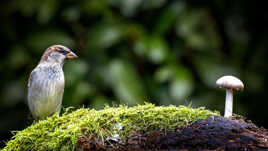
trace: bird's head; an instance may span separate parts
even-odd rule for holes
[[[63,65],[65,60],[68,59],[78,58],[76,57],[78,56],[74,53],[68,48],[64,46],[60,45],[54,45],[47,48],[42,57],[40,63],[47,63],[58,64],[56,63]]]

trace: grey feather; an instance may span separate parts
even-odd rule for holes
[[[44,118],[53,114],[60,111],[64,89],[64,74],[62,70],[61,66],[48,66],[44,67],[44,66],[41,67],[37,66],[32,72],[29,79],[28,86],[28,104],[31,112],[35,119],[44,119]]]

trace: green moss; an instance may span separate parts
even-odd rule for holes
[[[203,119],[216,114],[216,113],[200,108],[194,109],[183,106],[175,107],[177,106],[171,106],[165,107],[161,106],[157,107],[152,104],[145,104],[132,107],[129,107],[122,105],[118,107],[107,107],[102,110],[98,110],[82,108],[70,113],[66,112],[60,117],[55,115],[32,125],[22,131],[16,132],[16,134],[3,150],[4,151],[22,151],[35,150],[46,151],[50,150],[57,151],[69,151],[75,149],[79,134],[80,135],[87,134],[95,136],[103,141],[108,137],[124,139],[128,137],[130,132],[142,130],[149,132],[155,130],[172,129],[179,126],[185,126],[190,123],[199,119]]]

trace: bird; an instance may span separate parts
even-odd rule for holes
[[[28,82],[28,94],[27,98],[28,102],[28,106],[32,115],[35,120],[42,120],[56,113],[59,115],[61,109],[64,90],[65,81],[63,69],[64,62],[68,59],[73,59],[79,57],[68,48],[62,45],[53,45],[48,47],[43,54],[39,63],[32,71],[29,77]]]

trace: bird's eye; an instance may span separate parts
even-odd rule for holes
[[[63,49],[60,49],[58,52],[64,55],[68,54],[69,52]]]

